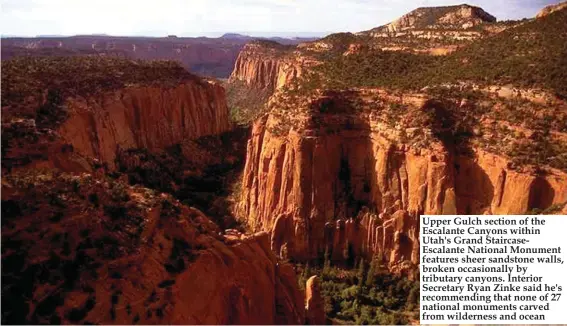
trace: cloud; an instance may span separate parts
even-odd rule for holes
[[[32,36],[40,34],[58,34],[65,35],[99,33],[115,35],[138,35],[149,32],[157,36],[165,34],[190,35],[218,34],[225,32],[315,32],[360,31],[384,24],[419,6],[430,6],[460,4],[463,0],[338,0],[334,1],[324,0],[154,0],[3,0],[1,16],[3,34]],[[542,7],[556,1],[550,0],[470,0],[470,4],[480,6],[500,19],[531,17]]]

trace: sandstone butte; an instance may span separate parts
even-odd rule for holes
[[[372,29],[375,31],[395,32],[410,29],[435,28],[439,29],[448,28],[465,29],[474,26],[480,25],[487,22],[496,22],[496,18],[485,11],[481,8],[464,4],[464,5],[441,7],[426,7],[418,8],[404,15],[398,19],[386,25]]]

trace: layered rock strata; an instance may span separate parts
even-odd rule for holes
[[[118,149],[143,148],[150,150],[163,149],[187,139],[193,139],[203,136],[218,134],[230,130],[230,125],[224,90],[218,83],[201,81],[203,82],[187,82],[168,88],[154,86],[126,88],[103,94],[98,97],[81,97],[67,99],[67,109],[70,114],[69,118],[59,127],[58,132],[77,151],[87,156],[96,158],[112,167]]]
[[[459,6],[435,7],[425,7],[416,9],[404,15],[393,22],[381,27],[376,28],[375,30],[394,32],[409,29],[418,29],[451,28],[464,29],[488,22],[495,22],[496,18],[478,7],[467,5],[457,5]]]
[[[271,247],[277,253],[282,253],[282,247],[291,259],[307,260],[322,256],[327,250],[334,261],[343,261],[360,256],[370,258],[376,255],[393,269],[405,269],[405,265],[418,264],[419,214],[521,214],[535,208],[543,209],[553,205],[567,202],[567,173],[554,169],[548,169],[543,173],[533,173],[512,168],[507,158],[472,147],[473,155],[463,155],[439,139],[431,138],[428,144],[421,146],[410,145],[410,138],[420,143],[432,135],[426,128],[407,128],[388,124],[378,115],[372,113],[332,112],[341,108],[326,107],[326,112],[293,113],[289,125],[282,127],[285,120],[281,114],[273,113],[255,123],[248,144],[247,159],[242,181],[241,203],[238,212],[251,228],[271,232]],[[424,98],[407,96],[417,110],[423,110],[428,105]],[[321,108],[321,100],[317,99],[306,105]],[[384,96],[380,100],[388,102],[393,99]]]
[[[264,42],[254,42],[246,45],[239,54],[229,81],[242,81],[251,87],[258,89],[266,89],[272,92],[290,83],[294,79],[301,76],[303,69],[304,61],[295,53],[290,51],[291,49],[287,47]]]

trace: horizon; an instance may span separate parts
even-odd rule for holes
[[[499,21],[531,18],[545,6],[560,2],[556,0],[475,0],[471,1],[433,0],[414,0],[410,1],[396,0],[341,0],[330,5],[321,0],[244,0],[237,4],[232,3],[228,0],[194,0],[187,2],[179,0],[164,0],[159,6],[149,1],[124,0],[120,1],[104,0],[95,3],[84,1],[62,0],[2,0],[2,38],[17,37],[67,37],[79,35],[102,35],[118,37],[165,37],[169,35],[180,37],[205,37],[214,38],[230,32],[255,37],[319,37],[338,32],[358,32],[386,24],[419,7],[434,7],[466,4],[479,7],[496,17]],[[313,15],[321,12],[321,8],[325,8],[324,14]],[[101,18],[105,27],[100,27]]]
[[[260,31],[256,32],[229,31],[227,32],[219,32],[207,33],[207,35],[201,35],[191,36],[171,34],[165,35],[116,35],[103,33],[81,34],[70,34],[66,35],[62,34],[52,34],[26,35],[0,35],[0,38],[59,38],[82,37],[112,37],[135,38],[166,38],[174,35],[177,38],[220,38],[226,35],[239,35],[244,37],[257,38],[282,38],[291,39],[298,38],[296,39],[305,38],[319,38],[334,33],[332,32],[299,32],[295,33],[291,32],[284,32],[280,33],[276,32],[264,32]]]

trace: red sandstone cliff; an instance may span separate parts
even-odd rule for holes
[[[66,157],[68,161],[78,161],[73,156],[81,156],[99,161],[113,167],[117,151],[141,148],[153,151],[166,148],[184,140],[223,133],[231,128],[224,88],[216,81],[203,79],[189,73],[179,65],[169,62],[140,62],[118,59],[94,57],[73,57],[69,58],[21,58],[3,62],[2,90],[3,98],[3,144],[3,167],[11,168],[24,165],[31,167],[54,167],[67,171],[88,170],[88,164],[64,162]]]
[[[285,245],[288,256],[300,260],[313,259],[330,249],[332,260],[341,261],[352,255],[367,257],[378,255],[394,269],[402,269],[418,262],[419,214],[521,214],[529,210],[567,202],[567,173],[551,168],[544,173],[537,174],[511,168],[507,158],[474,147],[472,156],[459,154],[439,140],[433,138],[425,126],[409,128],[403,125],[402,120],[419,121],[419,114],[403,117],[391,126],[381,116],[370,111],[352,112],[340,101],[330,96],[312,99],[297,105],[311,108],[303,111],[276,110],[270,115],[256,122],[249,141],[247,159],[242,181],[241,203],[238,212],[254,230],[263,230],[271,232],[272,249],[278,254]],[[405,96],[409,110],[424,111],[430,103],[423,95]],[[395,101],[392,97],[380,92],[371,92],[374,103]],[[320,113],[321,103],[325,103],[325,113]],[[370,103],[357,104],[365,108]]]
[[[272,92],[290,83],[293,79],[301,76],[302,72],[303,59],[294,52],[292,47],[280,45],[274,42],[258,41],[248,44],[243,48],[238,57],[231,75],[229,81],[240,81],[244,82],[251,87],[259,89],[266,89]]]
[[[163,87],[155,86],[126,88],[92,97],[71,98],[66,101],[70,116],[58,129],[59,134],[70,143],[75,150],[87,156],[96,158],[113,166],[117,149],[144,148],[151,150],[162,149],[187,139],[193,139],[203,136],[218,134],[230,130],[230,125],[224,90],[221,86],[213,82],[187,82],[171,87]]]

